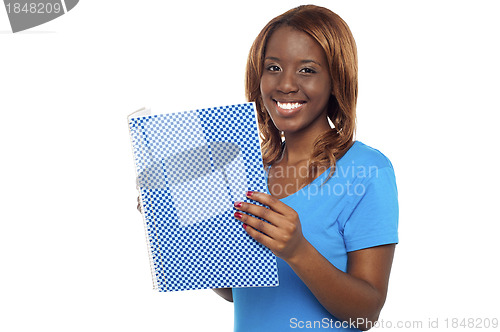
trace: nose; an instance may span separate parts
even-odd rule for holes
[[[279,78],[277,86],[277,90],[285,94],[296,92],[298,91],[298,86],[295,73],[292,71],[283,71],[279,77]]]

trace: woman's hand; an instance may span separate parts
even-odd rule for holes
[[[243,226],[248,234],[257,241],[267,247],[277,256],[286,261],[291,259],[300,252],[308,242],[304,237],[302,233],[300,221],[297,212],[290,207],[274,197],[265,193],[248,191],[247,197],[269,207],[268,208],[250,203],[240,202],[235,202],[234,207],[239,210],[233,215],[243,222]],[[249,215],[245,213],[248,213],[266,220],[267,222]]]

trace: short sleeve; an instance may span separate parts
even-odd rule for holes
[[[365,179],[357,187],[353,194],[353,207],[350,214],[345,220],[343,231],[344,240],[347,252],[354,251],[376,246],[387,244],[398,243],[398,228],[399,214],[398,195],[394,171],[391,166],[378,169],[376,173]]]

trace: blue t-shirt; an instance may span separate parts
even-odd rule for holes
[[[329,168],[311,183],[294,194],[280,200],[298,212],[304,237],[327,259],[336,267],[345,272],[347,267],[347,253],[371,247],[398,242],[398,196],[394,171],[390,160],[379,151],[370,147],[357,140],[341,159],[337,160],[335,173],[326,183],[322,184],[328,178]],[[233,288],[235,332],[256,331],[260,332],[269,331],[275,332],[311,328],[326,329],[331,328],[343,331],[360,331],[352,328],[342,328],[341,322],[335,319],[318,301],[312,293],[284,260],[277,258],[280,283],[278,287],[249,288]]]

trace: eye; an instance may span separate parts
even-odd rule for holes
[[[306,67],[306,68],[301,69],[299,72],[301,73],[312,74],[316,73],[316,71],[314,69]]]
[[[274,71],[279,71],[282,69],[279,66],[275,65],[268,65],[266,68],[267,71],[276,72]]]

